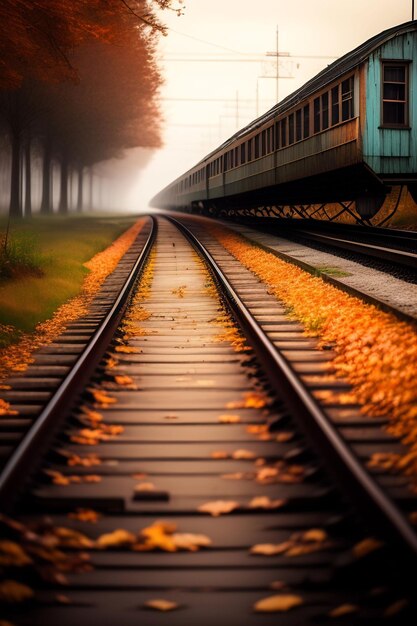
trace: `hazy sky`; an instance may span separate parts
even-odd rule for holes
[[[291,55],[279,57],[279,100],[291,93],[333,60],[382,30],[411,19],[411,0],[352,0],[345,2],[333,0],[186,0],[185,15],[180,18],[166,11],[161,15],[170,29],[169,35],[160,42],[160,62],[165,81],[161,94],[161,105],[165,121],[163,134],[164,148],[156,152],[150,164],[143,170],[131,195],[130,204],[145,209],[150,198],[173,179],[190,167],[234,132],[257,116],[257,92],[259,114],[275,104],[276,80],[264,76],[274,76],[276,70],[275,59],[265,55],[276,50],[276,27],[279,32],[279,52]]]

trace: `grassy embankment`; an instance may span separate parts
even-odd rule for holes
[[[71,217],[36,217],[32,219],[13,222],[10,229],[7,251],[4,250],[4,238],[6,226],[6,218],[0,218],[0,347],[8,345],[18,339],[20,331],[29,332],[33,331],[37,323],[49,318],[61,304],[79,292],[84,278],[89,271],[82,265],[95,254],[108,246],[124,231],[136,221],[136,216],[102,216],[84,215]]]

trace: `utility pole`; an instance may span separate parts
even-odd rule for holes
[[[238,131],[239,127],[239,93],[240,92],[236,91],[236,128]]]
[[[412,0],[412,20],[414,20],[414,16],[415,14],[414,12],[415,0]]]
[[[279,99],[279,33],[278,26],[277,24],[276,31],[276,103],[278,103]]]
[[[275,78],[276,82],[276,104],[279,100],[279,78],[293,78],[286,76],[281,77],[279,71],[279,63],[280,57],[288,57],[291,55],[287,52],[279,52],[279,31],[277,25],[276,30],[276,50],[273,52],[267,52],[265,56],[274,57],[276,60],[275,76],[270,77],[268,76],[261,76],[261,78]]]

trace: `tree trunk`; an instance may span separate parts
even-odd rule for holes
[[[88,210],[91,211],[93,210],[94,192],[94,176],[92,168],[90,168],[90,178],[89,197],[89,205]]]
[[[51,144],[49,136],[47,135],[44,142],[43,167],[42,192],[41,208],[40,209],[41,213],[46,214],[52,213],[51,174]]]
[[[21,159],[21,144],[20,133],[17,129],[12,129],[12,160],[11,175],[10,198],[10,203],[9,207],[10,215],[14,217],[22,217],[22,211],[20,189]]]
[[[60,194],[59,212],[62,214],[68,214],[68,179],[69,169],[68,158],[66,154],[64,153],[61,160],[60,179],[61,179]]]
[[[32,213],[31,181],[31,136],[30,131],[27,134],[25,146],[25,217],[31,217]]]
[[[82,212],[83,208],[83,189],[84,177],[83,166],[79,166],[78,169],[78,180],[77,201],[77,207],[76,207],[78,212]]]

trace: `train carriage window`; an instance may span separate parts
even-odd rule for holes
[[[324,130],[328,128],[329,126],[329,96],[328,92],[325,92],[325,93],[321,95],[321,129]]]
[[[247,143],[247,149],[248,147],[247,156],[248,154],[247,159],[249,163],[252,159],[252,139],[250,139]]]
[[[266,130],[264,130],[263,132],[262,130],[261,140],[262,144],[261,151],[261,156],[265,156],[267,154],[266,137]]]
[[[258,135],[256,135],[254,139],[255,143],[254,153],[254,157],[255,159],[259,158],[260,154],[260,136]]]
[[[288,117],[288,143],[293,145],[294,141],[294,114],[290,114]]]
[[[340,85],[336,85],[338,86],[333,87],[331,91],[331,124],[334,125],[338,124],[340,120],[339,103],[340,97],[339,93],[340,91]]]
[[[303,109],[303,136],[304,138],[308,138],[310,134],[310,109],[309,105],[305,105]]]
[[[275,125],[275,149],[277,149],[277,150],[281,147],[280,136],[280,122],[276,122]]]
[[[242,143],[241,148],[241,163],[242,165],[246,163],[246,144],[244,143]]]
[[[314,133],[316,133],[320,132],[321,128],[320,121],[320,98],[318,97],[314,99],[314,105],[313,103],[314,111]]]
[[[235,154],[234,161],[235,168],[236,167],[239,165],[239,151],[237,146],[234,150]]]
[[[269,148],[269,152],[273,152],[275,149],[275,145],[274,141],[275,137],[274,130],[274,126],[270,126],[268,130]]]
[[[354,95],[353,90],[354,89],[353,76],[342,82],[341,87],[342,116],[342,122],[354,118],[353,96]]]
[[[394,127],[403,126],[408,125],[408,63],[394,62],[383,62],[382,69],[382,126]]]
[[[285,118],[283,119],[282,119],[280,123],[281,135],[281,147],[286,147],[287,143],[287,119]]]
[[[298,109],[295,114],[296,124],[296,130],[295,137],[296,141],[300,141],[302,138],[302,109]]]

